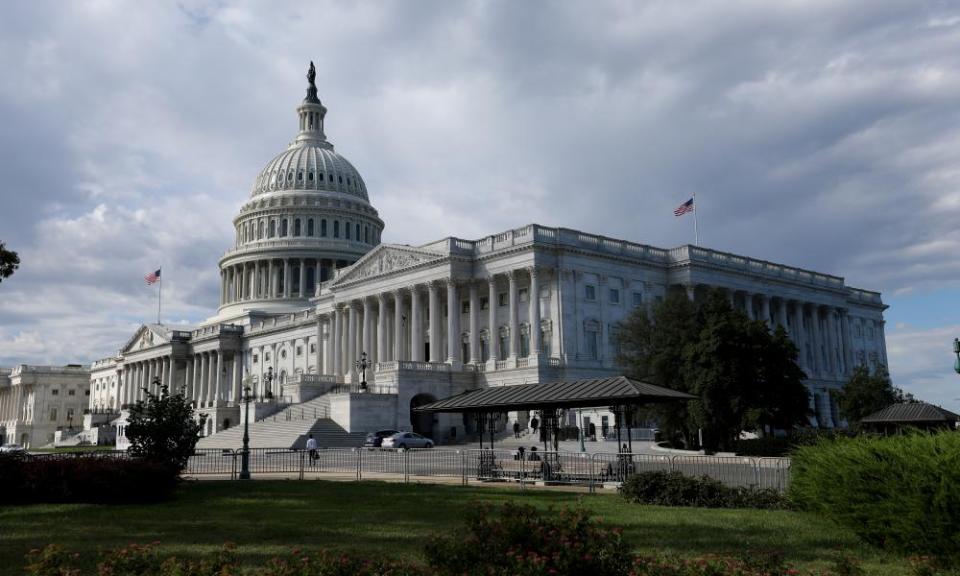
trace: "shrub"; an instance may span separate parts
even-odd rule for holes
[[[445,575],[470,576],[573,574],[590,574],[594,576],[610,576],[627,574],[632,558],[618,528],[608,529],[603,527],[584,510],[569,509],[541,514],[534,507],[508,503],[499,508],[481,504],[469,511],[466,520],[466,530],[453,536],[443,537],[426,545],[426,557],[435,574]]]
[[[631,475],[625,480],[620,488],[620,494],[628,500],[637,503],[670,506],[686,506],[716,508],[740,508],[781,509],[787,507],[787,499],[774,490],[742,487],[728,487],[716,480],[706,476],[698,477],[687,476],[677,471],[651,471]]]
[[[79,502],[90,503],[126,503],[159,501],[169,497],[177,482],[176,472],[166,465],[133,458],[89,455],[67,456],[56,455],[39,457],[19,455],[0,455],[0,485],[4,486],[4,490],[0,490],[0,504],[61,503]]]
[[[943,560],[960,561],[960,534],[954,525],[960,516],[960,433],[943,432],[936,434],[915,434],[878,438],[837,439],[798,449],[793,458],[790,497],[800,507],[818,512],[850,528],[864,540],[892,551],[936,556]]]
[[[291,558],[273,558],[262,572],[256,572],[264,576],[426,576],[431,573],[421,567],[413,564],[377,559],[363,559],[353,556],[325,551],[313,556],[304,555],[294,550]]]

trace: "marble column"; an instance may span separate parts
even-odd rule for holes
[[[841,333],[843,341],[843,375],[845,376],[850,374],[852,365],[853,364],[852,355],[851,337],[849,323],[849,317],[846,309],[840,309],[841,327]]]
[[[498,359],[498,341],[499,331],[498,331],[496,310],[498,305],[496,279],[495,275],[491,275],[488,279],[488,312],[489,316],[488,335],[489,360],[492,369]]]
[[[305,266],[306,260],[301,258],[297,261],[299,261],[298,270],[299,292],[299,296],[303,299],[306,295],[306,287],[305,281],[306,277],[305,270]]]
[[[222,394],[222,376],[221,378],[222,370],[221,368],[222,364],[222,352],[218,350],[216,353],[216,361],[213,367],[214,371],[214,376],[211,383],[211,389],[212,393],[209,399],[214,402],[214,406],[218,402]]]
[[[290,260],[287,258],[283,258],[283,273],[282,294],[283,298],[289,298],[291,289],[290,266]]]
[[[821,335],[819,309],[819,305],[811,305],[812,340],[813,362],[811,368],[816,375],[820,376],[826,371],[823,365],[822,344],[823,340]]]
[[[356,336],[358,329],[358,314],[355,303],[351,302],[348,306],[347,353],[345,372],[352,373],[353,367],[355,362],[358,358],[357,353],[357,340]]]
[[[321,375],[325,373],[324,351],[325,341],[323,337],[324,331],[324,325],[326,321],[326,315],[317,315],[316,350],[315,358],[316,374]]]
[[[387,339],[388,335],[387,322],[388,315],[386,293],[381,292],[377,296],[378,303],[377,320],[377,333],[376,362],[382,362],[386,361],[389,355],[387,348]]]
[[[402,319],[403,313],[403,299],[401,290],[396,290],[393,292],[394,300],[394,326],[393,355],[392,360],[397,361],[402,360],[403,342],[403,323]]]
[[[440,308],[437,282],[429,282],[428,287],[429,325],[429,362],[441,362],[441,351],[442,347],[440,334],[441,330],[440,317]]]
[[[480,362],[479,347],[479,302],[478,287],[476,283],[472,281],[469,284],[469,333],[469,363],[476,364]]]
[[[773,327],[770,316],[770,296],[767,294],[760,294],[761,302],[761,309],[762,319],[767,326],[771,328]]]
[[[208,364],[207,353],[200,353],[197,365],[199,371],[197,375],[197,380],[198,382],[196,402],[198,407],[204,407],[206,404],[207,368]]]
[[[421,333],[422,327],[422,313],[421,308],[420,295],[418,286],[411,286],[411,319],[410,342],[410,354],[411,360],[419,362],[424,360],[423,355],[423,341]]]
[[[341,324],[342,325],[341,315],[339,307],[334,307],[331,317],[331,329],[332,333],[330,342],[332,350],[331,355],[332,373],[338,382],[342,379],[342,368],[341,364],[342,352]]]
[[[243,351],[236,351],[233,356],[233,361],[232,365],[233,369],[231,392],[228,400],[236,405],[238,405],[242,397],[242,389],[243,385],[242,380],[243,359],[244,355]]]
[[[372,318],[373,320],[372,304],[369,297],[364,297],[362,301],[363,315],[363,322],[362,345],[361,354],[366,351],[368,360],[372,361],[373,357],[372,340]],[[361,355],[358,355],[358,360]]]
[[[540,308],[539,285],[538,272],[535,266],[528,269],[530,277],[529,300],[529,311],[530,333],[529,338],[530,346],[529,355],[535,358],[539,356],[541,346],[540,341],[541,337],[540,332]],[[626,298],[625,294],[622,298]]]
[[[749,292],[744,292],[745,312],[746,310],[747,315],[750,320],[756,320],[756,317],[754,309],[754,295]]]
[[[777,323],[789,332],[789,328],[787,316],[787,302],[782,298],[778,299],[779,303],[776,310],[777,319]]]
[[[451,278],[447,280],[447,310],[448,314],[447,319],[447,362],[452,365],[456,366],[462,363],[460,340],[460,317],[461,313],[459,303],[458,288],[455,279]]]
[[[508,274],[509,288],[509,353],[508,357],[514,361],[518,355],[519,341],[518,316],[518,301],[517,270],[510,270]]]

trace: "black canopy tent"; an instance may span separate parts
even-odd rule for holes
[[[541,412],[542,438],[546,447],[552,436],[555,450],[558,445],[556,430],[559,411],[566,409],[608,407],[614,412],[619,451],[622,422],[632,407],[644,404],[675,401],[687,401],[697,398],[689,394],[630,379],[624,376],[604,378],[504,386],[473,390],[415,408],[414,411],[437,412],[475,413],[480,423],[482,447],[484,423],[488,424],[492,448],[496,423],[502,413],[518,410],[535,410]],[[632,437],[629,445],[632,452]]]

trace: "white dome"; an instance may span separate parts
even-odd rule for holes
[[[296,191],[307,190],[339,192],[357,197],[369,202],[365,185],[360,175],[353,165],[333,149],[332,145],[325,142],[305,141],[296,143],[270,161],[257,177],[251,196],[255,196],[275,191]]]

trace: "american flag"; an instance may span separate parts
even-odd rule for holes
[[[677,208],[674,211],[674,216],[678,217],[695,210],[694,200],[695,199],[691,198],[683,203]]]
[[[152,272],[145,276],[145,278],[147,285],[151,285],[156,282],[160,280],[161,276],[161,269],[157,269],[156,271]]]

